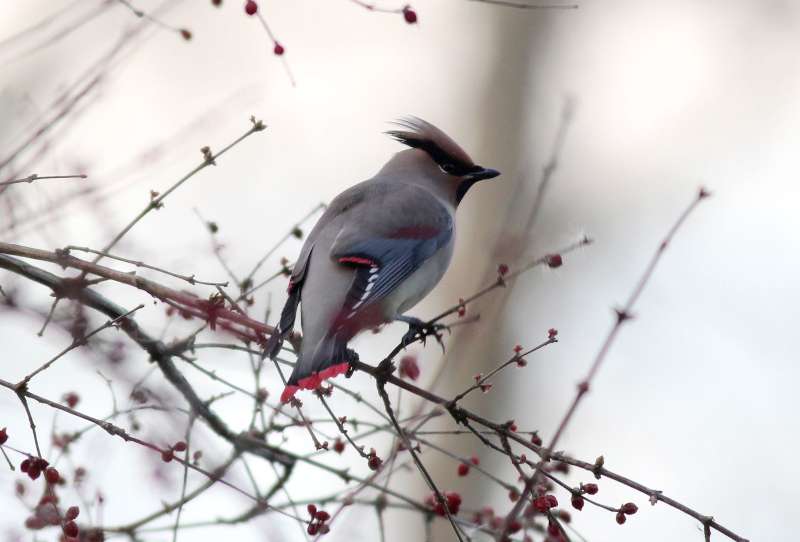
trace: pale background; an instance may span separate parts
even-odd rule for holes
[[[702,183],[713,192],[673,243],[561,443],[564,450],[587,460],[603,453],[608,467],[677,498],[752,540],[795,541],[793,515],[800,500],[796,343],[800,238],[799,142],[800,138],[800,5],[791,1],[587,1],[577,10],[517,10],[461,0],[416,0],[420,24],[407,26],[399,15],[368,12],[345,0],[261,2],[298,85],[293,87],[258,22],[243,15],[240,2],[225,0],[222,10],[191,0],[161,14],[159,19],[194,32],[191,43],[159,28],[147,28],[107,74],[77,121],[56,128],[47,154],[21,172],[47,174],[85,170],[109,198],[62,207],[59,197],[73,189],[66,184],[19,185],[33,209],[50,202],[59,210],[48,228],[22,227],[2,239],[50,249],[69,244],[100,246],[146,203],[149,189],[163,190],[199,162],[202,145],[218,149],[247,129],[249,114],[262,118],[270,128],[248,140],[169,198],[165,209],[145,219],[118,251],[178,271],[215,281],[225,278],[193,209],[218,222],[230,265],[244,271],[302,215],[352,183],[371,176],[398,146],[382,134],[388,120],[410,113],[432,121],[452,135],[481,163],[504,171],[503,177],[474,189],[460,211],[460,237],[453,271],[414,314],[431,316],[482,285],[486,271],[510,256],[493,248],[523,223],[569,95],[577,110],[533,236],[519,247],[530,257],[558,248],[586,233],[597,243],[567,258],[562,269],[530,272],[471,330],[472,341],[452,345],[441,393],[452,394],[469,384],[473,373],[496,365],[518,343],[529,346],[542,340],[548,327],[558,327],[561,342],[494,381],[495,389],[469,405],[498,420],[516,417],[520,426],[551,434],[612,322],[611,308],[622,303],[665,232]],[[123,5],[114,5],[57,44],[27,52],[52,36],[42,30],[0,49],[0,156],[16,145],[64,88],[110,49],[123,31],[140,23]],[[178,484],[158,484],[144,455],[96,433],[84,462],[93,464],[93,480],[109,497],[105,520],[110,525],[149,512],[160,499],[175,499]],[[600,494],[607,503],[636,502],[641,511],[620,528],[611,515],[588,507],[574,515],[574,526],[592,542],[702,540],[699,523],[661,504],[651,508],[642,496],[603,480]],[[39,319],[0,313],[3,377],[12,381],[65,346],[67,339],[56,327],[38,340]],[[74,355],[43,376],[34,391],[55,397],[72,388],[83,392],[81,408],[102,415],[110,402],[93,364]],[[183,539],[301,540],[298,528],[267,515],[248,526],[187,530]],[[455,464],[426,455],[443,487],[461,490],[470,508],[490,503],[502,511],[510,505],[501,492],[474,477],[455,479]],[[69,4],[55,0],[0,0],[0,40]],[[13,474],[0,470],[0,527],[9,539],[32,540],[20,527],[25,514],[11,492]],[[329,540],[377,540],[374,513],[354,509],[332,530]],[[235,513],[246,503],[223,488],[186,508],[188,520]],[[375,359],[403,333],[400,325],[355,343],[365,360]],[[421,522],[398,515],[389,524],[389,540],[421,540]],[[25,435],[17,400],[0,394],[0,424]],[[102,2],[77,1],[66,16],[80,22]],[[139,319],[158,331],[164,308],[147,307]],[[440,357],[435,346],[427,347],[422,378],[430,378]],[[30,288],[22,298],[32,307],[47,308],[43,290]],[[144,299],[135,293],[108,289],[129,306]],[[467,456],[478,448],[471,440],[448,444]],[[327,481],[309,477],[312,488],[292,487],[299,497]],[[209,358],[221,368],[236,374],[229,360]],[[290,259],[300,247],[296,241],[280,251]],[[284,284],[274,284],[274,303],[281,304]],[[238,413],[233,403],[220,409],[234,421]],[[412,483],[405,490],[422,496],[424,486]],[[135,5],[152,11],[158,3],[143,0]],[[206,394],[220,388],[197,381]],[[370,393],[366,378],[352,383]],[[145,369],[131,361],[130,375]],[[292,443],[307,452],[310,442]],[[452,536],[442,528],[436,540]]]

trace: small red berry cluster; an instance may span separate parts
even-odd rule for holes
[[[77,506],[73,506],[68,508],[64,516],[64,521],[62,525],[62,531],[68,539],[77,539],[79,535],[79,528],[77,524],[74,520],[79,516],[79,509]]]
[[[579,511],[583,509],[585,502],[582,494],[596,495],[600,488],[594,483],[589,483],[585,484],[581,484],[579,488],[573,491],[571,502],[572,506]]]
[[[467,476],[470,471],[470,465],[478,466],[481,462],[477,456],[473,455],[469,460],[469,462],[463,462],[458,465],[457,472],[458,476],[462,477]]]
[[[402,357],[399,363],[399,374],[401,378],[407,378],[415,382],[420,376],[420,369],[418,365],[416,356],[407,355]]]
[[[180,441],[173,445],[169,448],[165,449],[161,452],[161,457],[164,462],[171,462],[175,456],[175,452],[182,452],[186,451],[187,447],[186,442]]]
[[[31,480],[37,480],[41,474],[44,473],[46,481],[51,484],[57,484],[60,480],[59,472],[55,468],[49,467],[49,463],[45,459],[31,456],[22,461],[20,465],[20,470],[28,475]]]
[[[616,516],[616,522],[621,525],[626,522],[626,516],[635,514],[638,510],[638,508],[633,502],[629,502],[622,505],[618,510]]]
[[[325,534],[329,532],[330,528],[326,522],[330,519],[330,514],[323,510],[318,510],[314,504],[308,504],[307,510],[311,517],[311,520],[307,528],[307,533],[310,535]]]
[[[62,401],[70,408],[74,409],[80,401],[80,398],[78,394],[74,392],[66,392],[62,397]]]
[[[451,515],[457,515],[459,511],[462,500],[461,496],[456,492],[448,491],[443,494],[444,500],[446,504],[447,508]],[[425,499],[425,505],[432,509],[434,513],[440,516],[445,516],[446,512],[443,503],[439,502],[436,493],[432,493]]]
[[[383,462],[381,458],[377,454],[376,449],[372,448],[367,456],[368,466],[371,470],[375,471],[379,469]]]

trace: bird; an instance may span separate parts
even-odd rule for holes
[[[452,258],[455,236],[455,212],[465,195],[477,182],[497,177],[500,172],[476,164],[454,140],[434,125],[417,117],[406,117],[394,123],[401,129],[386,131],[387,135],[408,147],[392,156],[374,177],[346,189],[333,199],[307,237],[292,270],[288,286],[288,298],[275,329],[264,347],[264,356],[275,360],[286,337],[293,331],[299,305],[301,315],[302,339],[296,363],[281,396],[281,403],[289,403],[299,389],[315,390],[323,381],[348,371],[351,362],[358,359],[357,353],[348,348],[348,342],[361,331],[395,321],[405,322],[410,327],[402,340],[404,345],[435,330],[420,319],[405,314],[429,293],[445,274]]]

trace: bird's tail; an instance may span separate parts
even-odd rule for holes
[[[347,339],[335,334],[324,338],[312,349],[304,350],[300,355],[293,371],[281,396],[281,402],[286,403],[291,399],[298,390],[303,389],[315,390],[325,380],[347,372],[352,354],[347,348]]]
[[[264,356],[274,360],[280,351],[285,338],[293,329],[299,302],[301,289],[298,287],[290,291],[287,301],[282,311],[279,323],[267,342],[264,349]]]

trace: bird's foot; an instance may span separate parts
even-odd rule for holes
[[[354,363],[360,360],[359,356],[357,352],[351,349],[347,349],[346,352],[347,356],[346,359],[348,364],[348,368],[345,374],[345,378],[350,378],[356,370]]]
[[[442,331],[446,331],[450,332],[450,328],[443,324],[425,322],[417,318],[405,316],[397,319],[409,324],[409,331],[404,335],[401,341],[404,347],[409,345],[419,339],[425,346],[427,337],[433,336],[439,344],[444,352],[445,348],[442,338]]]

